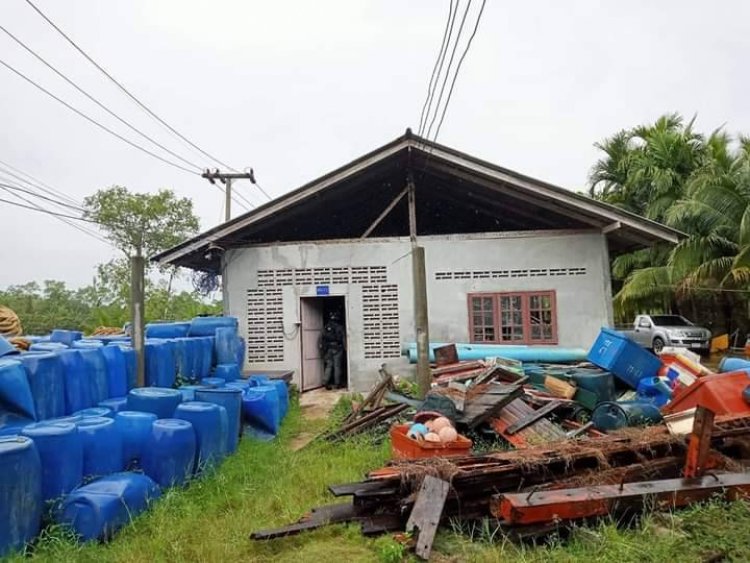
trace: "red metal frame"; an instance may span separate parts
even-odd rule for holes
[[[558,343],[556,290],[544,290],[542,291],[507,292],[486,292],[468,293],[467,298],[467,305],[470,342],[475,343],[508,344],[532,344],[554,345]],[[521,307],[523,334],[523,340],[502,339],[501,297],[521,297]],[[533,295],[541,298],[550,297],[550,308],[552,337],[548,339],[543,338],[539,339],[532,338],[531,331],[531,313],[530,302]],[[495,334],[495,340],[477,340],[474,333],[475,329],[473,303],[474,298],[488,298],[489,296],[492,300],[493,327]],[[541,313],[544,309],[534,309]],[[487,325],[481,324],[482,329]],[[485,314],[484,307],[481,314]]]

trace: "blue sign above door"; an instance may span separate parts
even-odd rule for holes
[[[319,286],[316,286],[316,295],[319,296],[326,296],[330,295],[330,289],[328,285],[323,285]]]

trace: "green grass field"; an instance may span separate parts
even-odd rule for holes
[[[251,531],[293,522],[312,507],[333,502],[326,485],[358,480],[369,470],[380,466],[389,456],[389,443],[377,445],[365,439],[338,445],[313,444],[296,453],[289,450],[289,443],[303,428],[306,432],[322,429],[324,421],[303,421],[298,405],[293,405],[278,439],[270,444],[244,439],[237,454],[226,460],[219,470],[181,490],[169,490],[151,510],[140,517],[108,543],[79,545],[61,529],[52,529],[41,538],[26,557],[19,555],[10,561],[91,562],[122,561],[296,561],[324,563],[370,561],[396,562],[404,560],[402,547],[388,536],[372,539],[362,537],[357,526],[334,526],[291,538],[258,543],[247,539]],[[656,514],[646,517],[638,528],[621,531],[611,523],[576,530],[569,541],[540,547],[517,547],[483,527],[458,532],[450,528],[440,531],[433,550],[433,560],[446,562],[555,561],[672,562],[679,563],[706,561],[720,554],[727,561],[750,561],[750,507],[740,502],[726,506],[716,503],[690,509],[674,515]]]

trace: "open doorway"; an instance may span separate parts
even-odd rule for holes
[[[324,355],[323,336],[327,323],[331,322],[331,317],[335,317],[333,322],[339,323],[342,329],[343,348],[341,352],[341,378],[340,385],[344,388],[348,387],[348,360],[347,356],[348,344],[346,340],[346,304],[344,296],[320,296],[316,297],[302,297],[300,302],[301,310],[300,322],[302,351],[301,379],[303,392],[324,386],[328,383],[325,379],[324,364],[325,360]]]

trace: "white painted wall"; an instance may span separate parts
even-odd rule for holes
[[[558,232],[499,233],[419,238],[425,248],[431,341],[467,342],[469,338],[467,293],[490,291],[556,290],[559,345],[589,348],[601,326],[612,324],[609,269],[605,236],[597,232]],[[405,239],[370,239],[363,241],[262,245],[229,251],[225,257],[224,280],[228,314],[239,317],[241,333],[247,334],[247,289],[257,289],[259,270],[275,269],[354,266],[386,266],[388,281],[399,285],[400,338],[403,344],[413,341],[413,296],[411,288],[410,242]],[[392,360],[365,360],[364,353],[361,285],[333,285],[329,286],[331,295],[345,295],[347,300],[350,387],[359,390],[367,389],[375,378],[381,364]],[[299,297],[316,295],[316,285],[298,287],[286,286],[283,290],[284,361],[266,364],[256,363],[246,366],[251,369],[295,369],[295,380],[299,385],[301,348],[298,326],[299,318]],[[585,275],[548,276],[495,279],[467,279],[435,280],[437,272],[541,269],[545,268],[586,268]]]

